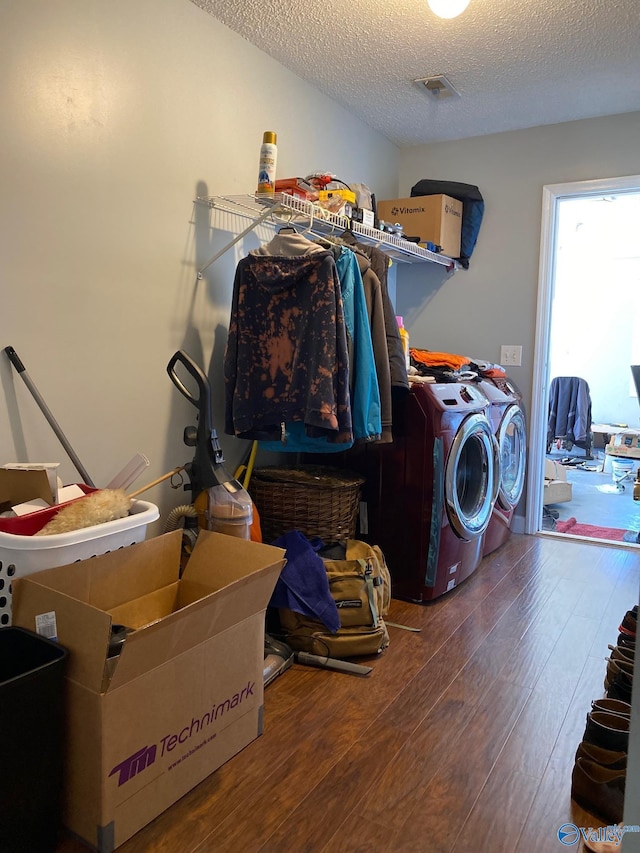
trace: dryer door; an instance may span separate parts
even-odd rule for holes
[[[514,509],[519,502],[523,492],[524,486],[526,463],[526,432],[524,415],[520,407],[514,404],[506,409],[499,428],[497,436],[500,459],[500,484],[498,496],[498,500],[504,509]]]
[[[445,469],[445,497],[448,517],[452,528],[461,539],[470,540],[477,538],[486,530],[491,516],[499,481],[499,457],[497,443],[490,423],[484,414],[477,413],[467,417],[462,423],[452,442]]]

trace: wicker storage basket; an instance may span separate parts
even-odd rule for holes
[[[358,475],[348,471],[319,466],[303,466],[292,468],[274,466],[254,470],[249,487],[250,494],[259,512],[263,541],[269,543],[288,531],[298,530],[309,538],[317,536],[326,542],[355,537],[361,486],[365,480]]]

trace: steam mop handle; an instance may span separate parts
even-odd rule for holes
[[[95,485],[70,444],[49,408],[34,384],[24,366],[13,347],[7,346],[4,350],[17,371],[21,376],[39,407],[78,471],[82,477],[85,484],[95,488]]]
[[[208,378],[199,366],[183,350],[179,350],[172,357],[167,366],[167,371],[173,383],[183,396],[187,399],[198,409],[199,415],[198,430],[202,432],[206,441],[212,432],[211,417],[211,390]],[[196,381],[199,393],[198,398],[190,391],[178,375],[176,369],[177,363],[181,363],[186,370]]]
[[[17,372],[20,374],[24,372],[25,368],[14,348],[10,346],[5,347],[5,352],[9,358]]]
[[[201,369],[185,352],[180,350],[175,353],[167,366],[167,371],[171,379],[176,387],[194,406],[199,407],[201,395],[208,390],[208,379]],[[176,371],[176,363],[181,363],[197,382],[200,394],[197,398],[187,387],[178,375]]]

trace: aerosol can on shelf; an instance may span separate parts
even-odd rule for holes
[[[277,158],[277,136],[275,132],[271,131],[266,131],[263,135],[263,142],[260,150],[259,167],[257,195],[274,196],[275,187]]]

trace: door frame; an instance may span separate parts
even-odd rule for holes
[[[563,199],[615,194],[640,192],[640,175],[543,185],[540,254],[531,408],[527,496],[525,523],[525,534],[535,534],[542,531],[542,510],[549,390],[549,362],[551,311],[555,282],[558,215],[558,202]]]

